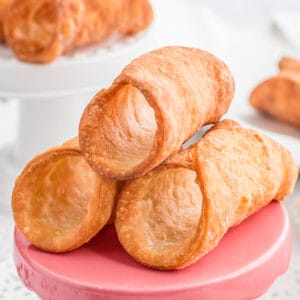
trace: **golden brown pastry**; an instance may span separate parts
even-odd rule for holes
[[[119,33],[127,35],[134,34],[145,29],[152,23],[153,13],[149,0],[16,0],[10,8],[4,25],[5,33],[5,37],[9,46],[15,53],[18,58],[25,61],[39,63],[45,63],[53,61],[60,55],[74,49],[91,44],[104,42],[115,33]]]
[[[283,200],[292,190],[298,174],[298,169],[290,153],[277,143],[266,137],[251,130],[242,128],[238,123],[226,119],[210,129],[198,143],[188,149],[173,156],[165,163],[144,176],[127,184],[123,189],[119,197],[115,223],[118,236],[123,247],[135,260],[151,268],[164,269],[175,269],[182,268],[194,262],[214,248],[231,226],[235,226],[273,200]]]
[[[300,62],[291,58],[284,57],[279,63],[279,74],[264,81],[257,86],[252,92],[250,96],[250,103],[258,110],[279,120],[295,126],[300,127]]]
[[[79,132],[80,147],[86,160],[95,171],[103,175],[120,180],[136,178],[146,173],[161,163],[172,154],[177,152],[181,148],[183,143],[197,132],[201,126],[218,121],[227,110],[233,97],[234,91],[234,80],[227,66],[213,55],[200,49],[183,47],[165,47],[146,54],[132,61],[115,80],[109,89],[100,91],[92,100],[85,110],[80,121]]]
[[[12,196],[12,207],[14,219],[17,227],[32,244],[44,250],[52,252],[65,252],[79,247],[90,240],[108,221],[111,216],[117,194],[117,183],[96,174],[87,164],[83,158],[78,146],[78,140],[74,139],[59,147],[55,147],[37,156],[28,163],[16,181]]]
[[[8,9],[13,0],[0,0],[0,43],[4,42],[3,24],[3,20],[5,17]]]
[[[282,57],[278,64],[279,71],[289,71],[293,72],[300,73],[300,61],[290,57]]]

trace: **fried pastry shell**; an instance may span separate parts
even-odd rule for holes
[[[151,5],[149,1],[139,0],[127,0],[125,4],[126,5],[124,17],[124,24],[121,28],[121,33],[128,35],[133,35],[144,30],[149,27],[153,20],[153,11]]]
[[[11,6],[4,24],[5,38],[9,46],[20,60],[35,63],[48,63],[54,60],[61,55],[83,46],[104,42],[114,34],[120,33],[126,35],[134,34],[147,28],[152,23],[153,15],[152,8],[148,0],[40,0],[15,0]]]
[[[279,63],[279,74],[264,81],[257,86],[252,92],[250,96],[250,102],[253,107],[262,112],[274,118],[300,128],[300,62],[291,58],[283,57]]]
[[[0,43],[2,43],[6,40],[4,38],[3,27],[3,22],[6,15],[9,7],[13,0],[0,0]]]
[[[17,0],[11,5],[4,23],[4,28],[5,38],[8,45],[20,60],[36,63],[46,63],[51,61],[63,53],[65,48],[70,48],[79,30],[83,17],[83,6],[82,1],[76,0]]]
[[[298,176],[298,169],[290,153],[277,143],[266,137],[251,130],[242,128],[238,123],[226,119],[213,127],[198,143],[184,151],[174,155],[163,164],[144,176],[128,183],[123,189],[119,197],[115,224],[119,240],[126,251],[137,261],[149,267],[163,270],[178,269],[188,266],[213,249],[220,241],[229,228],[238,224],[250,215],[263,207],[273,200],[283,200],[292,190]]]
[[[201,126],[218,121],[227,110],[233,97],[234,91],[234,80],[227,66],[213,55],[200,49],[174,46],[162,48],[145,54],[131,62],[116,79],[109,89],[100,91],[87,106],[81,118],[79,129],[79,135],[80,147],[87,162],[98,173],[119,180],[127,180],[136,178],[147,173],[181,148],[183,143],[197,132]]]
[[[289,71],[297,73],[300,73],[300,61],[291,57],[282,57],[278,64],[279,71]]]
[[[116,182],[97,175],[87,164],[83,158],[78,146],[78,140],[74,139],[59,147],[54,147],[32,159],[26,166],[16,181],[12,196],[12,207],[14,219],[17,227],[23,234],[29,242],[43,250],[56,253],[69,251],[79,247],[94,237],[108,221],[111,216],[118,190]]]

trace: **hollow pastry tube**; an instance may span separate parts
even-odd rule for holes
[[[47,63],[52,61],[62,54],[80,47],[103,42],[116,33],[128,35],[136,33],[145,29],[151,24],[153,16],[152,8],[148,0],[16,0],[11,6],[4,24],[5,36],[7,42],[9,46],[20,60],[37,63]]]
[[[115,223],[118,237],[123,247],[134,259],[148,267],[165,270],[182,268],[195,262],[201,257],[216,247],[229,228],[238,224],[273,200],[282,200],[291,193],[297,178],[298,172],[297,166],[290,153],[274,141],[252,130],[242,128],[238,123],[229,120],[225,120],[211,128],[198,143],[184,151],[172,156],[163,164],[142,177],[128,183],[123,189],[119,197]]]
[[[300,62],[292,58],[284,57],[279,61],[279,74],[268,79],[259,84],[252,92],[250,96],[250,102],[253,107],[262,112],[274,118],[300,128]]]
[[[181,148],[183,143],[197,132],[201,126],[218,121],[227,110],[233,97],[234,91],[234,80],[227,66],[213,55],[200,49],[183,47],[165,47],[146,54],[134,60],[125,68],[108,89],[100,91],[87,106],[81,118],[79,129],[79,139],[81,149],[86,160],[95,171],[111,178],[122,180],[135,178],[146,173],[158,165]]]
[[[78,140],[74,139],[58,147],[54,147],[43,153],[38,155],[28,163],[16,181],[12,196],[12,207],[14,219],[17,227],[32,244],[46,251],[58,253],[73,250],[87,242],[98,233],[107,222],[111,216],[118,190],[117,183],[96,174],[88,165],[83,158],[78,146]]]
[[[3,25],[3,21],[7,13],[9,7],[13,0],[0,0],[0,43],[3,43],[4,41]]]

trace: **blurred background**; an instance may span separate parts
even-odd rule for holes
[[[293,142],[299,141],[300,134],[298,130],[266,121],[257,120],[257,114],[253,115],[248,103],[248,95],[258,82],[277,73],[277,63],[282,56],[300,57],[298,53],[300,48],[300,2],[296,0],[229,0],[225,1],[217,0],[166,0],[162,1],[152,0],[155,11],[155,21],[147,36],[140,36],[136,46],[134,41],[123,47],[114,47],[104,50],[88,49],[59,59],[47,67],[24,64],[17,62],[8,49],[0,49],[0,97],[4,100],[19,98],[28,100],[25,105],[22,101],[1,101],[0,126],[6,130],[0,130],[0,140],[3,145],[28,135],[27,127],[19,126],[18,121],[34,126],[40,124],[43,120],[32,120],[31,115],[43,119],[44,123],[53,123],[40,131],[47,130],[48,136],[40,132],[37,137],[36,145],[22,145],[18,146],[23,153],[16,153],[22,163],[36,153],[56,143],[60,143],[70,136],[76,134],[75,124],[85,104],[97,90],[110,84],[113,79],[132,58],[146,51],[167,45],[183,45],[197,47],[210,51],[227,63],[235,76],[236,84],[235,100],[228,114],[258,127],[296,138]],[[61,98],[65,98],[63,110],[69,104],[64,96],[69,96],[74,111],[69,111],[67,118],[60,112]],[[114,52],[114,57],[109,68],[105,62],[105,58],[110,52]],[[56,104],[56,109],[46,104],[45,98]],[[73,98],[81,98],[84,103],[79,104]],[[47,114],[38,114],[39,109],[45,109]],[[300,153],[299,145],[296,150],[290,149],[296,153]],[[53,120],[51,113],[57,117],[54,124]],[[284,136],[287,143],[291,142]],[[84,75],[78,76],[82,71]],[[93,67],[93,73],[89,70]],[[57,138],[50,136],[54,134]]]
[[[150,30],[123,45],[109,45],[104,50],[86,49],[59,59],[49,66],[34,66],[18,62],[6,48],[0,46],[0,211],[1,223],[6,225],[0,227],[0,270],[7,269],[8,273],[0,276],[0,299],[36,299],[36,297],[22,288],[16,276],[10,259],[12,223],[10,213],[10,195],[14,179],[29,158],[55,144],[59,144],[77,134],[77,126],[82,110],[96,91],[110,84],[114,78],[131,59],[141,53],[166,45],[180,45],[196,47],[210,51],[228,64],[234,75],[236,82],[236,92],[232,107],[226,116],[237,120],[245,125],[267,133],[287,147],[294,155],[300,166],[300,130],[262,116],[252,109],[248,103],[249,93],[259,82],[277,73],[277,63],[282,56],[291,56],[300,59],[300,0],[152,0],[155,12],[155,22]],[[288,272],[277,280],[271,290],[260,299],[300,299],[300,187],[298,182],[295,193],[286,204],[290,214],[294,240],[292,261]],[[77,75],[81,73],[85,76],[84,85]],[[7,282],[5,291],[1,292],[3,282]],[[89,71],[93,67],[93,74]]]

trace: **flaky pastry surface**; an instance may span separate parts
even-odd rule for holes
[[[146,175],[130,182],[123,189],[119,198],[115,224],[119,239],[123,247],[134,259],[147,266],[159,269],[177,269],[182,268],[194,262],[214,248],[230,227],[235,226],[273,200],[283,200],[292,190],[298,175],[298,169],[290,153],[277,143],[270,139],[251,130],[242,128],[238,123],[229,120],[225,120],[212,127],[198,143],[188,149],[169,158],[163,165],[158,167]]]
[[[17,227],[32,244],[44,250],[52,252],[63,252],[75,249],[87,242],[105,225],[111,216],[117,192],[117,186],[115,182],[98,175],[89,167],[83,158],[79,149],[77,140],[72,140],[61,146],[52,148],[36,157],[28,163],[16,181],[12,196],[12,207],[14,219]]]
[[[161,163],[172,154],[177,152],[185,141],[197,132],[201,126],[218,121],[227,110],[231,102],[234,91],[234,81],[228,68],[224,63],[208,52],[196,48],[178,47],[166,47],[148,53],[132,61],[115,80],[109,89],[100,91],[91,101],[82,115],[79,128],[79,136],[80,146],[85,158],[92,168],[98,173],[115,179],[124,180],[135,178],[146,173]]]

